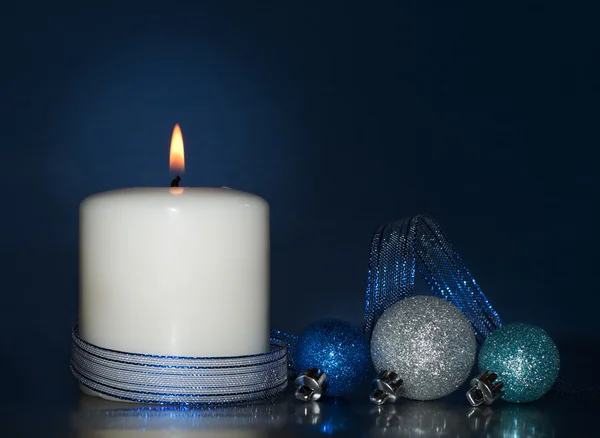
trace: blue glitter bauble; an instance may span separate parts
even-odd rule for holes
[[[481,371],[488,370],[498,375],[498,380],[504,382],[502,399],[510,402],[523,403],[537,400],[550,390],[558,376],[560,362],[557,347],[547,333],[539,327],[521,323],[516,323],[500,327],[489,335],[480,350],[478,364]]]
[[[370,359],[369,345],[361,330],[349,323],[334,319],[327,319],[311,324],[305,328],[299,337],[294,352],[294,361],[296,369],[299,372],[312,368],[317,368],[327,375],[327,387],[325,395],[335,397],[348,394],[364,381],[368,374]]]

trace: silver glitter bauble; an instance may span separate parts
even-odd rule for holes
[[[417,400],[432,400],[448,395],[462,385],[470,375],[475,359],[477,346],[473,329],[469,321],[456,306],[444,300],[429,296],[415,296],[399,301],[386,310],[377,322],[371,338],[371,352],[373,363],[378,372],[388,370],[396,372],[404,382],[402,396]]]

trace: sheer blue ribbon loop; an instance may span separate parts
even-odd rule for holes
[[[367,286],[366,292],[364,332],[369,338],[377,320],[386,309],[401,299],[412,296],[414,289],[416,271],[420,273],[435,296],[451,302],[456,305],[471,322],[474,328],[478,342],[482,343],[489,334],[501,325],[500,318],[489,302],[436,221],[426,215],[418,215],[377,227],[372,239]]]

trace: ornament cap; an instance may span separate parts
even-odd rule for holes
[[[382,405],[388,402],[393,403],[396,401],[398,396],[402,390],[403,382],[395,372],[391,371],[383,370],[376,379],[372,383],[373,390],[371,393],[369,398],[371,402],[377,405]]]
[[[471,387],[466,394],[467,399],[472,406],[479,406],[483,404],[490,405],[498,398],[502,395],[503,382],[497,381],[498,375],[486,369],[480,376],[471,380]]]
[[[306,402],[313,402],[319,400],[325,391],[327,386],[326,378],[327,378],[326,373],[320,373],[317,368],[312,368],[301,373],[295,380],[296,389],[295,394],[296,399]]]

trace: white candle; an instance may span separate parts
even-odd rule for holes
[[[83,339],[101,347],[129,352],[146,354],[211,357],[246,355],[267,352],[269,347],[269,207],[265,200],[255,195],[225,188],[166,188],[134,188],[111,191],[87,197],[80,206],[80,291],[79,316],[80,334]]]
[[[268,204],[259,196],[223,188],[133,188],[107,192],[91,196],[82,202],[80,212],[80,332],[83,339],[99,346],[129,352],[166,355],[199,356],[230,356],[260,353],[269,351],[269,223]]]

